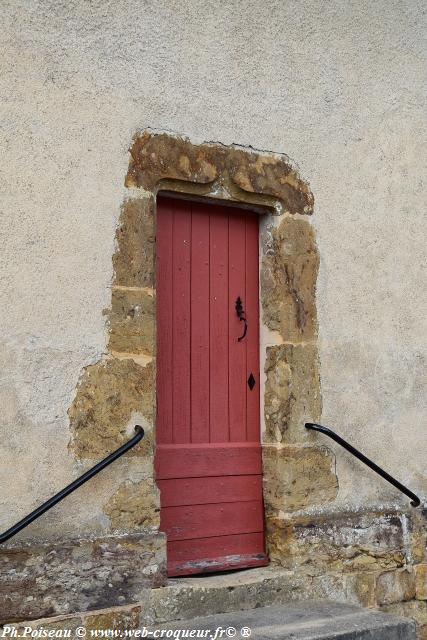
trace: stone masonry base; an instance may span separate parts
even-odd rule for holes
[[[68,540],[32,546],[28,544],[16,544],[0,549],[0,624],[18,620],[46,617],[103,608],[140,601],[147,588],[159,586],[165,583],[165,542],[163,534],[150,534],[114,535],[91,539]]]
[[[88,634],[93,630],[129,630],[173,620],[188,620],[198,616],[257,608],[264,606],[284,604],[290,601],[320,599],[364,605],[401,616],[414,619],[417,623],[418,639],[427,639],[427,602],[413,599],[395,604],[381,605],[384,595],[379,576],[369,572],[345,576],[341,574],[327,574],[314,578],[298,577],[292,572],[275,568],[264,568],[198,579],[171,580],[167,586],[155,589],[147,589],[139,603],[64,616],[34,620],[15,624],[18,630],[25,628],[53,630],[64,629],[70,630],[73,638],[76,628],[83,627]],[[394,577],[396,583],[401,582],[399,570]]]
[[[269,567],[194,578],[181,578],[167,581],[165,569],[165,540],[162,533],[146,533],[51,543],[35,547],[16,543],[1,550],[0,559],[2,579],[0,585],[0,623],[23,626],[72,629],[82,625],[87,629],[124,629],[205,615],[250,609],[299,600],[326,600],[374,608],[417,620],[419,638],[427,639],[427,567],[424,513],[418,510],[405,513],[384,510],[379,512],[320,514],[310,517],[267,513],[267,544],[271,563]]]

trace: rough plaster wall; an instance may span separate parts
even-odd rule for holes
[[[309,181],[316,199],[314,219],[321,259],[318,295],[324,422],[341,432],[423,494],[426,490],[426,448],[424,430],[426,302],[422,181],[425,170],[425,9],[422,1],[293,2],[244,0],[229,2],[74,1],[14,0],[2,2],[1,115],[1,244],[2,248],[1,315],[2,365],[1,369],[0,522],[4,527],[77,474],[66,448],[69,438],[67,413],[82,367],[99,359],[105,348],[104,308],[109,305],[114,231],[124,194],[123,182],[128,162],[127,148],[135,131],[149,126],[188,134],[195,143],[210,139],[284,152],[299,163],[303,177]],[[113,491],[118,474],[111,469],[32,527],[32,534],[56,535],[52,525],[62,520],[64,531],[73,532],[78,524],[99,529],[107,522],[99,507]],[[395,494],[341,452],[338,456],[339,499],[349,505],[393,499]]]

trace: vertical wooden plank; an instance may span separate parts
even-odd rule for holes
[[[157,325],[157,414],[156,431],[157,443],[173,443],[172,365],[172,347],[173,343],[172,328],[172,272],[173,204],[171,200],[159,198],[157,202],[156,258],[156,303]]]
[[[192,276],[191,289],[191,442],[196,443],[209,443],[209,216],[205,206],[193,202],[192,207],[191,256],[191,272]]]
[[[247,345],[247,379],[252,372],[256,382],[253,391],[246,384],[247,410],[247,440],[251,442],[260,442],[260,385],[259,356],[259,251],[258,247],[259,227],[257,215],[248,213],[246,217],[246,283],[247,317],[249,325]]]
[[[173,251],[173,309],[172,313],[173,351],[173,439],[174,443],[190,443],[191,415],[191,361],[190,356],[191,342],[190,338],[191,326],[191,270],[191,206],[188,202],[176,200],[174,204]]]
[[[210,218],[210,442],[225,442],[229,440],[228,408],[228,308],[229,303],[228,290],[228,215],[222,207],[212,206]]]
[[[246,257],[245,214],[230,208],[229,215],[229,300],[228,304],[229,318],[229,407],[230,441],[238,442],[246,440],[246,361],[247,337],[239,342],[238,338],[244,333],[244,323],[238,317],[235,308],[237,296],[241,298],[244,312],[246,312]]]

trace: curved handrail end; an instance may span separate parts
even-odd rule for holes
[[[353,446],[332,430],[325,426],[315,423],[305,422],[305,428],[323,433],[336,442],[384,479],[397,489],[410,498],[410,504],[415,508],[420,506],[421,502],[420,498],[405,486],[367,457]]]
[[[143,438],[145,433],[144,428],[140,425],[135,425],[134,429],[135,431],[139,436],[138,441],[142,439]]]

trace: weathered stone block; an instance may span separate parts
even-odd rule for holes
[[[261,153],[235,147],[227,148],[219,144],[209,144],[193,145],[187,139],[166,134],[155,134],[147,131],[141,135],[137,135],[130,150],[131,158],[125,185],[129,187],[141,187],[152,192],[161,181],[174,180],[203,184],[211,183],[220,178],[224,181],[228,181],[243,191],[275,197],[281,201],[285,210],[291,213],[312,214],[314,202],[313,196],[308,186],[300,177],[296,170],[284,156]]]
[[[412,549],[412,556],[414,564],[425,564],[427,561],[427,509],[416,510],[412,509],[410,513],[404,516],[407,521],[410,537]]]
[[[357,572],[372,571],[402,567],[406,560],[404,536],[401,519],[396,514],[324,514],[320,516],[293,518],[267,517],[267,544],[271,560],[287,568],[297,568],[313,575],[318,575],[327,571]]]
[[[270,227],[262,238],[264,256],[261,271],[261,296],[263,321],[271,330],[278,331],[286,342],[310,341],[316,338],[317,324],[315,300],[315,291],[319,262],[313,227],[305,220],[290,218],[285,218],[279,227]]]
[[[111,498],[104,508],[104,512],[110,518],[112,529],[133,530],[137,528],[149,529],[157,531],[160,524],[160,507],[159,490],[152,479],[146,479],[141,482],[136,482],[128,481],[121,485],[117,491]]]
[[[311,583],[304,576],[270,566],[269,567],[253,569],[249,571],[226,573],[213,576],[206,576],[202,579],[172,581],[164,588],[152,590],[150,596],[150,602],[141,616],[141,624],[150,624],[180,619],[191,619],[198,616],[242,610],[248,610],[312,597]]]
[[[154,377],[152,363],[143,368],[130,359],[111,358],[86,368],[78,386],[76,396],[69,410],[70,421],[73,437],[70,446],[78,457],[96,459],[108,454],[129,439],[126,428],[133,414],[138,413],[146,419],[145,427],[153,424],[154,388]],[[153,454],[152,432],[147,429],[143,440],[126,455],[149,456]]]
[[[265,155],[255,152],[249,152],[243,149],[233,148],[230,153],[225,153],[225,167],[233,183],[244,191],[277,197],[283,204],[285,211],[291,213],[312,214],[314,199],[307,184],[302,181],[294,167],[283,156],[273,155]]]
[[[115,274],[113,284],[128,287],[147,287],[152,288],[154,284],[155,264],[154,260],[155,242],[154,195],[152,197],[126,200],[123,204],[116,235],[117,250],[113,257],[113,264]]]
[[[186,139],[165,134],[153,134],[147,131],[142,135],[136,136],[130,150],[131,158],[128,172],[125,183],[127,187],[137,186],[152,191],[160,180],[170,179],[194,182],[203,184],[212,182],[219,176],[219,169],[224,165],[222,150],[206,145],[193,145]]]
[[[18,634],[22,634],[25,627],[30,627],[33,631],[40,630],[52,631],[58,630],[71,632],[70,638],[76,638],[75,630],[80,627],[86,631],[88,636],[92,636],[92,632],[100,631],[117,630],[123,631],[137,629],[141,621],[141,605],[125,605],[117,607],[110,607],[92,612],[83,612],[77,615],[73,614],[40,619],[34,619],[12,624],[16,629]],[[148,602],[151,593],[155,593],[158,589],[147,589],[144,593],[145,600],[144,605]]]
[[[360,572],[362,573],[348,574],[345,575],[346,597],[346,602],[358,604],[364,607],[376,607],[376,594],[375,587],[376,585],[375,574],[371,572]]]
[[[298,447],[263,445],[263,464],[264,498],[267,510],[275,509],[286,512],[293,511],[312,505],[325,503],[335,500],[338,490],[338,481],[335,472],[335,455],[325,447]]]
[[[318,356],[316,346],[311,344],[298,345],[284,344],[267,348],[267,356],[265,366],[266,378],[264,402],[264,410],[266,429],[265,438],[266,442],[277,442],[298,443],[309,440],[309,435],[304,428],[304,422],[309,421],[317,422],[320,418],[322,407],[321,402],[320,379],[318,367]]]
[[[87,632],[99,630],[116,630],[125,631],[138,629],[140,621],[141,606],[137,606],[132,608],[122,609],[118,609],[86,616],[84,622],[84,626]]]
[[[134,534],[123,536],[108,536],[96,539],[67,540],[35,546],[26,545],[3,548],[0,557],[0,622],[12,621],[74,613],[115,606],[125,603],[135,603],[144,599],[146,589],[164,584],[166,579],[165,556],[165,539],[163,534]]]
[[[376,605],[375,592],[375,574],[371,572],[353,573],[348,574],[340,572],[338,573],[328,573],[314,577],[305,575],[304,592],[304,599],[319,599],[358,605],[366,607],[373,607]]]
[[[380,574],[377,579],[376,591],[378,604],[382,605],[411,600],[415,597],[415,574],[412,568],[404,568],[406,569],[385,572]]]
[[[116,289],[112,290],[112,307],[109,315],[110,329],[109,349],[112,351],[139,354],[143,353],[152,356],[155,350],[155,300],[152,290],[132,289]]]
[[[394,615],[407,618],[411,618],[416,622],[417,628],[417,640],[427,640],[427,602],[415,601],[405,602],[382,606],[381,610]]]
[[[424,564],[415,566],[416,586],[416,598],[419,600],[427,600],[427,564]]]
[[[71,632],[71,638],[75,638],[75,632],[78,627],[82,626],[82,618],[79,616],[56,616],[52,618],[47,618],[22,622],[16,624],[17,633],[22,636],[25,627],[31,627],[32,630],[61,631],[66,630]]]

